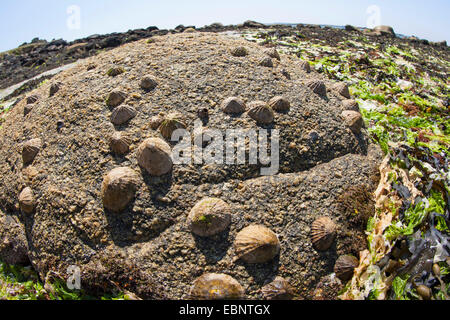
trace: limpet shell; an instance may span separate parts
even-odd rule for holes
[[[181,119],[181,115],[177,113],[170,113],[161,124],[158,130],[164,138],[170,141],[172,137],[173,132],[178,129],[186,129],[186,125],[179,119]]]
[[[281,60],[280,56],[278,52],[275,48],[268,48],[264,50],[264,53],[270,57],[278,60]]]
[[[224,113],[231,114],[239,114],[245,112],[245,108],[246,110],[245,104],[240,98],[236,97],[230,97],[228,98],[222,102],[221,109],[222,109]]]
[[[25,165],[27,165],[33,162],[36,156],[39,152],[42,144],[42,140],[38,138],[37,139],[33,139],[28,141],[24,143],[22,151],[22,157],[24,166]]]
[[[264,299],[271,300],[291,300],[295,295],[293,287],[289,284],[287,280],[281,277],[276,277],[272,282],[266,285],[261,289]]]
[[[141,80],[140,85],[141,88],[147,91],[153,90],[157,87],[158,83],[154,77],[150,76],[146,76]]]
[[[113,108],[118,106],[124,102],[126,98],[126,94],[123,92],[119,90],[113,90],[109,95],[106,101],[107,106]]]
[[[131,143],[131,139],[120,132],[116,132],[111,136],[110,141],[110,147],[113,152],[119,155],[123,155],[129,152],[129,148]]]
[[[310,73],[311,71],[311,67],[309,63],[308,62],[304,60],[300,60],[298,64],[299,68],[302,70],[307,71],[305,72]]]
[[[28,96],[26,100],[27,104],[33,104],[37,102],[40,98],[40,96],[36,94],[34,94],[29,96]]]
[[[173,164],[171,157],[171,149],[169,145],[163,140],[158,138],[149,138],[142,143],[139,147],[137,153],[137,158],[139,165],[147,171],[150,175],[155,176],[160,176],[164,175],[168,173],[172,170]]]
[[[32,213],[34,211],[35,205],[34,197],[31,188],[27,187],[23,189],[18,198],[19,202],[20,209],[24,212],[28,214]]]
[[[265,102],[261,101],[255,101],[248,104],[249,111],[248,112],[249,117],[261,124],[269,124],[273,122],[274,120],[274,113],[272,109]]]
[[[60,89],[62,87],[62,83],[60,82],[55,82],[57,83],[53,83],[50,87],[49,92],[49,96],[51,97],[57,93]]]
[[[359,262],[357,258],[353,256],[349,255],[343,255],[338,258],[336,262],[334,267],[334,271],[336,275],[339,279],[343,281],[347,281],[351,279],[353,275],[354,271],[354,270],[359,264]]]
[[[28,115],[33,109],[34,105],[32,104],[27,104],[26,106],[25,104],[24,111],[24,116]]]
[[[240,231],[236,236],[234,244],[235,251],[238,259],[241,259],[248,263],[264,263],[273,259],[280,251],[280,244],[277,235],[269,229],[260,225],[251,225]]]
[[[111,121],[113,124],[118,126],[123,124],[127,122],[136,116],[137,112],[133,107],[126,105],[122,105],[124,106],[119,106],[114,109],[111,116]]]
[[[344,120],[345,124],[351,129],[353,133],[358,134],[359,134],[364,124],[364,121],[361,114],[359,112],[350,110],[344,110],[341,115]]]
[[[103,204],[105,208],[113,212],[119,212],[123,211],[134,198],[140,183],[140,180],[138,174],[130,168],[126,167],[120,167],[110,171],[104,178],[101,191],[102,195]]]
[[[229,205],[223,200],[216,198],[204,198],[195,205],[191,210],[188,217],[188,223],[191,231],[195,234],[202,237],[210,237],[223,231],[231,224],[231,217]]]
[[[360,110],[358,102],[352,99],[345,99],[347,100],[343,100],[342,103],[344,110],[350,110],[358,112],[360,112]]]
[[[153,116],[150,120],[150,125],[151,129],[156,130],[157,130],[164,120],[162,117],[158,116]]]
[[[232,55],[236,57],[240,57],[247,56],[248,54],[248,50],[244,47],[243,46],[239,46],[239,47],[234,48],[230,51]]]
[[[229,275],[223,274],[207,273],[196,279],[193,284],[190,291],[190,298],[194,300],[239,300],[243,298],[245,293],[243,287],[239,283],[239,282]]]
[[[268,67],[273,67],[273,63],[272,58],[268,57],[264,57],[259,61],[259,65],[261,66]]]
[[[275,96],[268,102],[268,106],[272,108],[274,110],[280,112],[285,112],[290,110],[290,104],[288,100],[281,96]]]
[[[320,80],[311,80],[306,83],[306,86],[312,90],[315,93],[321,96],[326,96],[326,87],[324,82]]]
[[[334,86],[333,84],[333,90],[340,95],[348,99],[352,98],[351,97],[348,86],[346,83],[342,82],[338,83],[337,82]]]
[[[313,245],[317,250],[324,251],[330,248],[336,236],[336,226],[330,218],[326,217],[320,217],[314,221],[311,227],[311,236]]]

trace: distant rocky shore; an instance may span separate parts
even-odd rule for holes
[[[341,29],[325,26],[301,24],[293,25],[282,24],[268,25],[252,21],[247,21],[242,24],[236,25],[224,25],[220,23],[215,23],[199,28],[180,25],[173,30],[159,29],[155,26],[151,26],[145,29],[130,30],[123,33],[114,33],[103,35],[95,35],[69,42],[62,39],[54,40],[50,42],[36,38],[29,43],[25,43],[15,49],[0,54],[0,89],[4,89],[32,78],[47,71],[76,61],[83,58],[93,56],[104,50],[108,50],[119,46],[123,44],[158,35],[165,35],[169,33],[180,33],[192,28],[201,32],[214,32],[239,31],[250,28],[269,29],[276,29],[279,37],[290,33],[299,32],[309,39],[331,39],[336,36],[340,38],[346,33],[353,32],[362,32],[365,36],[382,37],[395,37],[394,30],[390,27],[384,26],[378,27],[373,30],[355,27],[348,25]],[[414,37],[410,37],[402,40],[429,46],[447,48],[447,42],[431,42]],[[16,95],[24,92],[23,87]],[[33,89],[33,85],[28,89]]]

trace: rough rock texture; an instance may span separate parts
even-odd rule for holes
[[[185,297],[194,280],[206,272],[225,273],[236,279],[245,289],[247,298],[259,298],[261,287],[279,276],[286,278],[300,296],[309,298],[320,278],[332,272],[337,256],[344,254],[356,254],[365,245],[364,226],[347,223],[345,212],[339,210],[339,197],[353,185],[374,188],[380,153],[370,145],[364,131],[356,136],[340,118],[342,99],[331,92],[323,99],[303,84],[316,78],[328,83],[315,72],[307,73],[296,65],[294,57],[281,55],[281,61],[274,59],[272,68],[260,67],[259,62],[265,55],[262,47],[241,40],[208,33],[185,33],[152,38],[153,42],[139,41],[82,61],[75,67],[63,72],[33,92],[42,96],[27,116],[23,117],[26,101],[20,101],[8,115],[0,133],[0,210],[8,216],[19,215],[18,194],[26,187],[32,188],[36,203],[35,211],[30,215],[21,215],[32,264],[43,279],[50,269],[65,274],[68,266],[75,264],[81,268],[83,288],[95,290],[106,287],[113,281],[145,298],[164,298],[177,299]],[[260,129],[259,125],[247,115],[225,115],[219,105],[230,96],[238,96],[246,103],[257,100],[267,101],[276,96],[283,96],[292,104],[289,112],[275,114],[274,122],[265,128],[280,130],[280,175],[260,178],[260,165],[175,165],[170,173],[160,177],[152,177],[137,164],[138,145],[148,138],[161,137],[158,131],[151,129],[150,119],[162,113],[180,112],[188,130],[193,131],[198,109],[207,107],[209,116],[206,127],[223,130],[233,128]],[[263,224],[279,236],[281,253],[269,263],[249,265],[241,261],[233,262],[235,255],[232,244],[238,232],[250,224]],[[232,221],[228,230],[214,237],[203,239],[191,233],[187,224],[187,216],[194,205],[204,197],[218,197],[230,205]],[[101,193],[103,177],[116,167],[129,167],[143,177],[132,202],[122,213],[110,213],[103,207]],[[318,216],[330,216],[337,225],[336,243],[326,252],[315,251],[310,240],[310,225]],[[114,127],[110,121],[111,111],[104,101],[115,88],[127,94],[124,103],[135,108],[138,114],[124,126]],[[125,131],[131,141],[130,152],[123,157],[110,151],[109,138],[117,131]],[[31,165],[24,166],[21,153],[23,142],[37,138],[42,139],[42,147]],[[141,77],[150,75],[158,78],[158,86],[150,93],[140,88]],[[229,49],[245,45],[249,56],[234,58]],[[122,66],[126,72],[115,77],[105,74],[112,66]],[[49,87],[58,80],[64,85],[54,96],[48,97]],[[56,124],[61,118],[65,125],[58,132]],[[290,81],[283,75],[282,70],[290,73]]]

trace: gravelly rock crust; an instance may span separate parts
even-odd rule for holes
[[[326,96],[319,96],[305,85],[309,80],[321,79],[330,89],[332,85],[315,72],[307,73],[292,56],[281,55],[281,62],[273,58],[273,67],[260,66],[259,61],[265,56],[264,48],[252,43],[215,34],[193,33],[153,37],[151,44],[144,40],[129,44],[86,60],[59,75],[33,92],[41,97],[24,117],[25,100],[18,103],[10,113],[0,132],[0,210],[7,215],[18,215],[24,226],[30,260],[43,279],[50,269],[64,274],[68,266],[75,264],[81,267],[83,288],[92,290],[109,286],[112,280],[148,299],[168,298],[173,299],[185,298],[194,280],[206,272],[226,273],[238,280],[245,289],[247,298],[258,298],[262,287],[279,276],[288,280],[300,296],[309,298],[320,279],[330,273],[338,256],[344,254],[356,254],[365,247],[364,224],[351,223],[346,210],[340,210],[339,203],[350,187],[361,186],[362,190],[374,190],[380,152],[369,143],[365,132],[354,134],[340,116],[343,109],[341,98],[329,89]],[[137,164],[138,146],[148,138],[164,138],[151,125],[151,118],[177,112],[192,133],[199,108],[209,110],[205,127],[222,130],[237,128],[251,129],[264,128],[280,130],[280,175],[260,178],[260,165],[175,165],[170,173],[160,177],[152,177]],[[238,232],[250,224],[261,224],[278,234],[281,246],[280,254],[269,263],[252,265],[236,260],[232,244]],[[220,198],[230,205],[232,221],[227,231],[209,238],[202,238],[190,233],[187,218],[193,206],[204,197]],[[130,167],[142,177],[133,201],[120,213],[111,212],[103,207],[101,194],[103,177],[117,167]],[[262,127],[246,114],[226,115],[221,108],[222,101],[230,97],[239,97],[245,103],[268,100],[280,95],[290,102],[290,111],[274,114],[274,122]],[[320,216],[329,216],[337,225],[337,235],[334,245],[325,252],[315,251],[310,240],[310,225]],[[123,104],[134,108],[137,115],[124,125],[114,126],[111,122],[111,109],[105,104],[109,93],[117,89],[127,94]],[[110,139],[118,130],[131,140],[130,152],[121,156],[110,151]],[[26,186],[32,189],[36,204],[33,214],[19,213],[18,195]],[[43,142],[31,164],[23,165],[22,150],[24,142],[38,138]],[[145,76],[153,76],[159,84],[153,91],[145,91],[139,85]],[[234,57],[229,50],[241,46],[247,47],[248,56]],[[113,67],[121,67],[126,71],[115,77],[108,76],[107,71]],[[60,90],[50,97],[50,86],[60,81]],[[290,73],[290,81],[283,76],[283,70]],[[63,128],[56,124],[63,120]]]

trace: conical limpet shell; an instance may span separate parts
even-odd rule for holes
[[[230,97],[228,98],[222,102],[221,109],[222,109],[224,113],[231,114],[239,114],[245,112],[245,104],[240,98],[236,97]]]
[[[267,48],[269,49],[265,49],[264,52],[266,54],[270,57],[278,60],[281,60],[280,56],[278,52],[275,48]]]
[[[142,143],[139,147],[137,153],[137,158],[139,165],[147,171],[150,175],[155,176],[160,176],[164,175],[168,173],[172,170],[173,164],[171,157],[171,149],[169,145],[163,140],[158,138],[149,138]]]
[[[158,129],[162,136],[166,139],[170,141],[172,137],[173,132],[178,129],[186,129],[186,125],[179,119],[181,119],[181,115],[177,113],[172,113],[167,116]]]
[[[107,75],[113,77],[115,77],[125,72],[125,69],[122,67],[113,67],[111,68],[107,71]]]
[[[32,188],[26,187],[19,195],[18,199],[19,201],[19,205],[22,211],[28,214],[32,213],[34,211],[35,205],[33,193],[31,189]]]
[[[190,298],[194,300],[239,300],[243,298],[245,293],[243,288],[237,280],[228,275],[224,274],[207,273],[196,279],[193,284],[190,291]]]
[[[347,100],[343,100],[342,103],[344,110],[349,110],[353,111],[360,112],[360,108],[359,107],[358,102],[352,99],[345,99]]]
[[[298,64],[299,68],[302,70],[307,71],[305,72],[310,73],[311,71],[311,67],[309,63],[308,62],[304,60],[300,60]]]
[[[259,62],[260,67],[261,66],[268,67],[273,67],[273,63],[272,58],[268,57],[266,57],[262,58]]]
[[[39,153],[42,143],[41,139],[37,138],[38,139],[33,139],[28,141],[24,143],[22,151],[22,157],[24,165],[26,165],[32,163],[37,154]]]
[[[28,115],[32,110],[33,110],[34,106],[33,104],[27,104],[24,108],[24,116]]]
[[[265,102],[261,101],[255,101],[248,104],[248,108],[249,108],[248,114],[251,118],[259,123],[264,124],[269,124],[273,122],[274,120],[274,115],[273,111]]]
[[[361,114],[359,112],[350,110],[344,110],[341,115],[344,120],[345,124],[351,129],[353,133],[358,134],[359,134],[364,124],[364,121]]]
[[[340,95],[348,99],[352,98],[351,97],[348,86],[346,83],[342,82],[338,83],[337,82],[334,86],[333,84],[333,90],[339,94]]]
[[[326,87],[324,82],[320,80],[311,80],[306,83],[306,86],[312,90],[315,93],[321,96],[326,96]]]
[[[336,236],[336,227],[334,223],[330,218],[326,217],[320,217],[313,222],[311,229],[311,236],[313,245],[317,250],[324,251],[330,248]]]
[[[293,287],[288,283],[288,281],[281,277],[276,277],[273,282],[266,285],[261,289],[264,299],[271,300],[291,300],[295,296]]]
[[[235,240],[234,245],[237,258],[249,263],[264,263],[273,259],[280,251],[280,244],[277,235],[269,229],[260,225],[252,225],[245,228],[238,233]]]
[[[123,92],[119,90],[113,90],[109,95],[106,101],[107,106],[113,108],[118,106],[124,102],[126,98],[126,94]]]
[[[60,89],[62,87],[62,83],[60,82],[55,82],[57,83],[53,83],[50,87],[49,92],[49,96],[51,97],[57,93]]]
[[[104,178],[102,186],[102,194],[103,204],[105,208],[113,212],[119,212],[123,211],[134,198],[137,189],[138,189],[140,182],[138,174],[133,170],[127,167],[120,167],[110,171]]]
[[[158,129],[164,120],[162,117],[158,116],[153,116],[150,120],[150,125],[151,129],[156,130]]]
[[[234,48],[230,51],[232,55],[236,57],[240,57],[247,56],[248,54],[248,50],[244,47],[243,46],[239,46],[239,47]]]
[[[147,76],[143,78],[140,83],[140,87],[145,90],[148,91],[155,89],[157,87],[158,83],[156,80],[156,79],[151,76]]]
[[[126,105],[122,105],[124,106],[119,106],[114,109],[111,116],[111,121],[113,124],[118,126],[123,124],[127,122],[136,116],[137,112],[133,107]]]
[[[27,102],[27,104],[33,104],[37,102],[40,98],[40,96],[36,94],[35,94],[28,96],[26,100]]]
[[[132,140],[120,132],[116,132],[111,136],[110,141],[110,147],[113,152],[119,155],[123,155],[129,152],[129,148]]]
[[[190,212],[188,218],[188,223],[191,231],[198,236],[207,237],[217,234],[225,230],[231,224],[231,219],[230,208],[226,202],[217,198],[204,198],[195,205]]]
[[[268,102],[268,106],[270,107],[274,110],[280,112],[285,112],[290,110],[290,104],[288,100],[281,96],[277,96],[273,98]]]
[[[343,281],[347,281],[351,279],[353,275],[354,271],[355,268],[358,267],[359,263],[358,259],[353,256],[349,255],[343,255],[338,258],[336,262],[334,267],[334,271],[336,275],[339,279]]]

